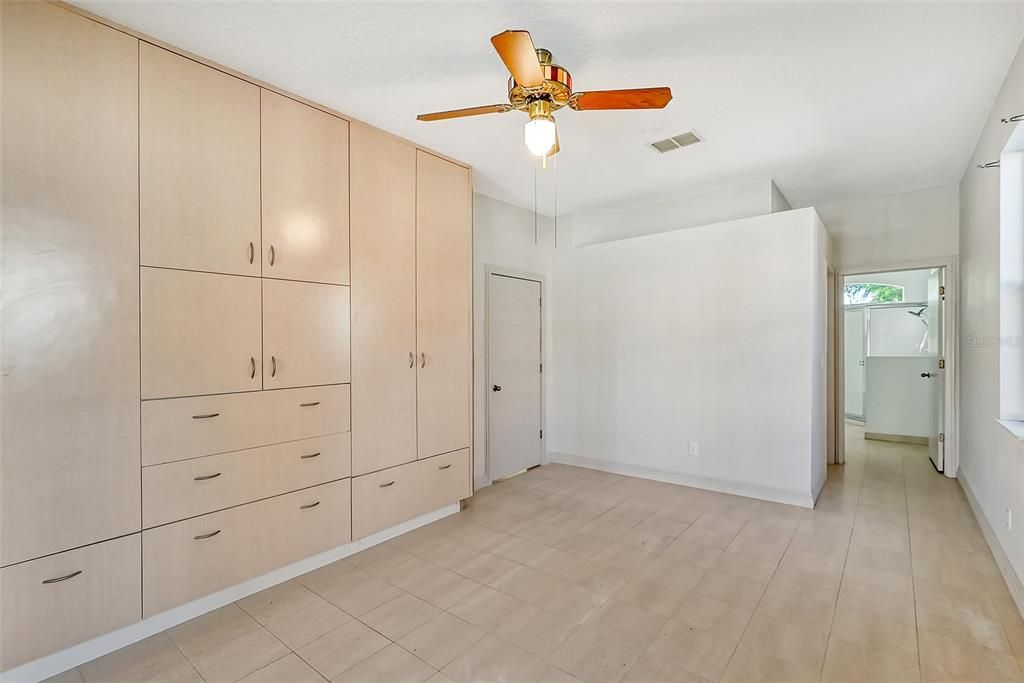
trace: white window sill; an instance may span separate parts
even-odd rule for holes
[[[1024,440],[1024,421],[1000,419],[997,419],[997,422],[1013,435],[1017,440]]]

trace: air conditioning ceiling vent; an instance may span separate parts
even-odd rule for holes
[[[649,143],[649,146],[659,153],[664,153],[685,147],[700,142],[701,138],[692,131],[687,132],[661,140]]]

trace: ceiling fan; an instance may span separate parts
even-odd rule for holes
[[[491,42],[511,74],[508,85],[509,104],[495,104],[417,115],[419,121],[433,121],[517,110],[527,112],[529,119],[524,128],[525,145],[534,156],[546,158],[559,152],[556,124],[552,112],[567,106],[576,110],[655,109],[664,108],[672,98],[670,87],[666,87],[578,92],[573,92],[571,73],[552,61],[552,54],[548,50],[535,48],[529,32],[520,30],[507,30],[492,37]]]

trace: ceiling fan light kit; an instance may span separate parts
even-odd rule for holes
[[[670,87],[581,92],[573,93],[571,73],[553,62],[551,51],[535,48],[528,31],[507,30],[492,37],[491,42],[511,74],[508,86],[509,104],[499,104],[422,114],[416,118],[422,121],[433,121],[517,110],[527,112],[529,119],[524,128],[524,141],[531,154],[544,159],[560,152],[557,130],[553,112],[567,106],[574,110],[663,109],[672,98]]]

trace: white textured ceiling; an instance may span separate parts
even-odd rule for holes
[[[620,210],[772,177],[795,207],[898,192],[958,181],[1024,30],[1024,3],[925,3],[449,2],[223,2],[75,0],[86,9],[386,129],[475,166],[477,190],[528,208],[534,203],[534,163],[521,142],[525,116],[519,112],[434,123],[416,122],[416,113],[505,101],[507,72],[489,44],[489,36],[507,28],[530,30],[538,47],[545,47],[572,73],[576,90],[669,85],[676,97],[664,111],[558,113],[561,148],[557,171],[557,211]],[[706,142],[659,156],[644,144],[693,128]],[[542,186],[555,185],[553,169],[541,175]],[[547,199],[541,211],[551,214],[556,208]]]

